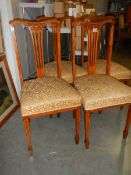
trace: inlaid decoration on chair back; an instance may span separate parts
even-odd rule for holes
[[[88,45],[87,43],[86,49],[88,54],[87,70],[88,74],[92,74],[96,73],[96,63],[99,55],[100,41],[101,31],[104,25],[110,24],[109,25],[110,27],[107,47],[106,56],[107,63],[106,68],[106,74],[110,75],[110,66],[112,51],[113,40],[114,22],[114,18],[110,17],[98,17],[100,18],[96,18],[93,22],[86,20],[73,21],[72,24],[72,50],[73,68],[73,72],[74,80],[76,76],[75,65],[75,53],[74,55],[75,49],[75,34],[76,26],[81,25],[82,33],[81,40],[82,38],[82,58],[83,56],[84,47],[83,45],[85,38],[86,37],[87,37]]]
[[[57,54],[57,65],[58,77],[62,76],[61,75],[61,70],[60,57],[61,59],[60,50],[61,50],[60,45],[60,21],[59,21],[56,19],[49,19],[41,21],[32,21],[19,19],[15,19],[11,21],[10,22],[11,30],[13,37],[14,44],[16,55],[18,66],[20,79],[21,81],[21,85],[23,82],[23,77],[22,73],[21,60],[19,52],[17,39],[16,34],[16,30],[15,30],[17,25],[21,25],[24,28],[30,33],[32,44],[34,56],[34,60],[36,69],[36,76],[39,77],[43,77],[44,75],[44,59],[45,61],[44,50],[45,50],[43,42],[44,34],[43,35],[45,27],[49,26],[53,28],[52,29],[56,31],[57,37],[56,35],[57,43],[57,48],[56,46]]]

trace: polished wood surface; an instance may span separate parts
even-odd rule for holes
[[[60,29],[60,20],[49,18],[51,19],[47,19],[47,17],[45,20],[37,21],[32,21],[17,19],[10,21],[10,24],[13,38],[15,51],[16,53],[16,57],[18,66],[19,74],[21,82],[21,86],[22,86],[24,82],[22,73],[21,62],[18,47],[17,39],[15,31],[15,27],[18,25],[21,25],[25,27],[29,30],[31,37],[33,45],[33,49],[35,61],[37,77],[38,78],[44,77],[44,58],[43,35],[43,30],[45,27],[52,26],[52,29],[55,34],[55,42],[56,40],[55,47],[56,57],[57,65],[57,69],[59,79],[61,76],[61,52]],[[80,118],[80,106],[70,106],[72,107],[64,108],[63,108],[59,110],[51,110],[46,112],[40,113],[36,113],[28,116],[23,116],[23,120],[25,128],[27,142],[29,154],[32,155],[33,153],[33,151],[31,139],[30,120],[31,118],[38,117],[45,115],[47,115],[51,116],[54,114],[58,114],[58,117],[60,117],[60,113],[66,111],[72,110],[75,111],[75,132],[76,130],[75,137],[75,142],[78,143],[79,143],[79,138]],[[57,96],[56,99],[57,101]],[[45,99],[40,99],[43,100]]]
[[[75,38],[76,26],[81,26],[83,34],[82,35],[82,41],[84,44],[84,37],[87,36],[88,36],[88,48],[87,46],[88,54],[88,59],[87,70],[88,74],[95,74],[96,72],[96,64],[98,57],[99,41],[100,37],[100,33],[103,26],[104,25],[108,24],[110,26],[109,35],[108,45],[107,49],[106,64],[106,74],[109,75],[110,75],[110,71],[112,52],[113,39],[114,29],[114,18],[112,17],[104,17],[97,19],[93,20],[93,22],[86,20],[77,20],[72,22],[72,60],[73,66],[72,64],[73,74],[73,78],[75,82],[76,77],[75,58]],[[101,110],[110,108],[120,106],[120,107],[124,105],[129,106],[127,118],[125,128],[123,132],[123,138],[127,138],[128,132],[129,127],[131,123],[131,108],[130,104],[125,104],[115,105],[114,103],[114,106],[103,107],[98,109],[89,110],[85,110],[84,108],[85,114],[85,147],[88,148],[89,148],[89,138],[91,113],[97,111],[101,111]],[[93,93],[93,86],[91,92]]]

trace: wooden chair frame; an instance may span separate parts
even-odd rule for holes
[[[104,18],[98,22],[91,22],[77,21],[72,22],[72,58],[73,62],[72,66],[73,72],[73,77],[74,81],[76,79],[75,60],[75,42],[74,38],[75,36],[75,29],[77,25],[81,25],[83,29],[83,33],[85,30],[88,34],[88,52],[89,50],[88,59],[88,66],[87,68],[88,74],[95,74],[96,72],[96,62],[98,55],[98,50],[99,36],[101,27],[105,24],[110,24],[109,42],[108,46],[107,55],[106,61],[107,59],[106,70],[106,75],[110,75],[110,67],[112,51],[113,38],[114,28],[114,19],[112,18],[106,18],[106,17]],[[131,104],[119,104],[121,105],[116,105],[107,107],[99,108],[92,110],[84,110],[85,114],[85,147],[88,148],[89,148],[89,131],[90,127],[91,113],[97,111],[101,111],[108,108],[120,106],[120,107],[125,105],[126,107],[127,105],[129,106],[126,123],[125,126],[123,133],[123,139],[126,139],[128,135],[128,132],[129,126],[131,123]],[[94,28],[99,31],[95,33],[93,33]],[[93,50],[92,48],[93,46]]]
[[[56,29],[55,31],[57,35],[57,48],[56,46],[57,54],[57,71],[59,79],[61,76],[61,56],[60,49],[61,51],[60,44],[60,21],[56,19],[49,19],[42,21],[32,21],[17,19],[10,21],[11,30],[13,38],[14,44],[14,48],[16,53],[16,57],[18,66],[19,75],[21,83],[21,87],[22,86],[24,82],[22,72],[20,57],[18,49],[18,46],[15,31],[15,26],[19,24],[27,27],[31,35],[32,43],[33,43],[34,55],[36,65],[36,69],[37,77],[42,78],[40,77],[44,77],[44,61],[42,33],[43,28],[48,24],[52,25],[52,27],[56,27]],[[43,115],[50,115],[62,112],[71,110],[75,111],[75,141],[77,145],[79,142],[79,138],[80,118],[80,106],[75,107],[63,108],[65,109],[51,111],[35,114],[27,116],[23,116],[23,120],[25,128],[27,142],[29,154],[32,155],[33,153],[32,143],[31,140],[30,122],[30,118],[31,119],[35,117],[39,117]]]

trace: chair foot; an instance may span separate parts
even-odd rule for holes
[[[90,145],[89,141],[85,141],[85,148],[88,149],[89,149],[89,145]]]
[[[79,135],[77,136],[75,136],[75,143],[78,144],[79,144]]]
[[[128,130],[124,130],[123,133],[123,139],[126,139],[128,135]]]
[[[32,147],[28,147],[28,151],[30,156],[33,156],[33,152]]]

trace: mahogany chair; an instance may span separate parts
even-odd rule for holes
[[[72,84],[73,80],[72,73],[72,62],[71,58],[69,58],[66,60],[62,59],[61,61],[62,77],[64,79],[69,83]],[[57,65],[55,59],[53,60],[55,61],[51,61],[46,64],[45,65],[45,75],[48,76],[52,76],[56,77],[57,75],[56,67]],[[61,35],[64,31],[62,29],[66,28],[70,28],[69,29],[71,34],[71,25],[70,27],[71,21],[73,18],[69,16],[65,16],[63,17],[55,18],[59,20],[62,28],[61,29]],[[77,76],[78,77],[88,74],[87,73],[84,68],[76,64],[76,68]],[[55,40],[56,33],[49,28],[49,31],[53,33],[54,43],[53,41],[54,47],[55,51],[56,50],[55,48],[57,43],[56,42],[56,38]],[[37,18],[37,21],[41,21],[49,18],[47,17],[42,17],[42,16]],[[56,52],[54,56],[55,58],[56,56]]]
[[[104,109],[118,106],[129,105],[129,107],[125,128],[123,134],[123,138],[126,138],[128,134],[128,129],[131,122],[131,88],[111,76],[110,75],[110,68],[112,52],[113,37],[114,27],[114,20],[112,19],[105,18],[98,22],[85,22],[81,21],[81,22],[74,21],[74,24],[72,21],[72,52],[73,66],[73,70],[74,86],[80,94],[82,98],[82,104],[84,109],[85,115],[85,147],[88,148],[89,146],[89,138],[91,114],[91,112],[103,110]],[[85,32],[87,32],[88,38],[88,62],[86,70],[88,71],[88,75],[83,76],[78,78],[76,78],[75,60],[75,29],[78,24],[79,23],[83,27]],[[106,74],[96,74],[96,65],[99,53],[99,46],[100,32],[102,28],[102,26],[106,24],[110,25],[109,39],[107,52],[106,63]]]
[[[33,153],[31,138],[30,123],[30,119],[35,117],[39,117],[45,115],[49,115],[62,112],[71,110],[75,111],[75,142],[79,144],[79,136],[80,118],[80,114],[81,98],[77,91],[63,79],[61,79],[61,70],[60,49],[61,51],[60,44],[60,22],[55,19],[50,19],[43,21],[37,22],[39,21],[32,21],[16,19],[11,21],[10,22],[11,29],[13,37],[14,45],[18,67],[21,84],[21,88],[20,103],[22,116],[25,128],[26,135],[29,154],[32,155]],[[21,63],[18,47],[17,37],[15,33],[16,33],[16,26],[18,25],[25,26],[28,30],[31,36],[33,47],[34,57],[36,68],[37,78],[24,81],[22,72]],[[57,34],[56,38],[57,40],[57,67],[56,65],[57,73],[57,77],[49,77],[45,76],[44,60],[43,33],[44,29],[47,25],[51,26],[53,30],[55,30]]]
[[[119,80],[124,81],[126,83],[130,78],[131,80],[131,70],[130,70],[126,67],[116,62],[112,61],[111,60],[110,75],[112,76]],[[105,74],[106,66],[106,58],[98,58],[96,65],[96,73],[99,74]],[[94,18],[90,18],[90,21],[98,22],[104,19],[105,17],[105,16],[94,16]],[[87,62],[84,62],[83,59],[84,59],[82,54],[82,64],[85,69],[86,69],[87,65]],[[89,16],[82,19],[85,19],[83,20],[89,21]],[[114,18],[110,16],[106,16],[106,18],[107,19],[112,19]],[[122,27],[123,25],[121,22],[121,28],[124,28]],[[105,27],[106,29],[106,24],[102,27]]]

